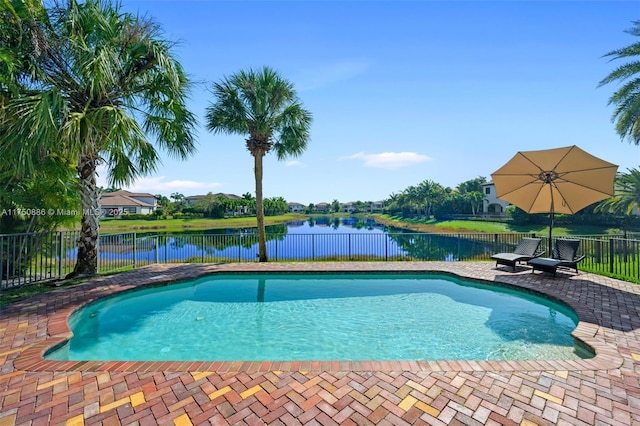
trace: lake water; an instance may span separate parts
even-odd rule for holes
[[[275,261],[333,260],[337,261],[360,260],[427,260],[450,261],[477,259],[487,259],[493,253],[499,251],[500,245],[493,233],[480,237],[475,233],[473,238],[459,234],[442,235],[408,232],[400,229],[389,229],[368,219],[344,218],[331,218],[327,217],[266,227],[268,259]],[[112,266],[123,262],[127,264],[134,262],[138,265],[160,262],[223,262],[256,260],[258,252],[258,240],[256,228],[242,229],[224,229],[164,234],[125,234],[100,236],[100,264]],[[70,257],[76,255],[73,250],[68,253]]]

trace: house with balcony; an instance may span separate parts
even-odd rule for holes
[[[370,212],[382,212],[384,209],[384,205],[383,201],[375,201],[370,204]]]
[[[484,198],[483,203],[483,213],[489,215],[506,215],[506,207],[511,204],[496,197],[496,190],[495,186],[493,182],[490,182],[482,184]]]
[[[351,213],[355,211],[356,210],[355,203],[353,202],[348,202],[344,203],[341,203],[340,206],[340,211],[343,212]]]
[[[295,202],[289,202],[288,205],[288,211],[291,213],[302,213],[304,212],[306,207],[303,204]]]

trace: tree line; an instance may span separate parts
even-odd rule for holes
[[[426,180],[416,185],[412,185],[398,193],[392,194],[385,202],[385,208],[388,213],[406,216],[423,216],[428,218],[434,216],[437,220],[445,215],[460,214],[474,215],[482,213],[484,200],[483,184],[487,183],[486,177],[480,177],[463,182],[458,185],[453,189],[442,185],[431,180]]]
[[[239,199],[230,198],[225,196],[209,193],[192,203],[187,202],[186,197],[180,193],[172,193],[169,198],[159,195],[155,195],[158,200],[158,208],[155,215],[166,217],[170,216],[174,218],[195,216],[209,218],[222,218],[228,216],[256,216],[256,199],[251,193],[247,192]],[[288,202],[282,197],[272,197],[264,199],[263,203],[265,216],[272,216],[285,214],[288,210]]]

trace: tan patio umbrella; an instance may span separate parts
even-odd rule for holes
[[[515,205],[528,213],[550,213],[549,242],[549,256],[551,252],[551,242],[554,213],[572,214],[596,202],[614,196],[614,180],[618,166],[595,157],[574,145],[567,147],[533,151],[520,151],[503,166],[491,175],[496,191],[496,197]]]

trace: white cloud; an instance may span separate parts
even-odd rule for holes
[[[307,166],[303,163],[299,161],[295,160],[287,161],[285,165],[288,167],[305,167]]]
[[[165,176],[158,176],[160,177],[141,178],[136,181],[128,190],[139,192],[164,193],[169,192],[180,192],[189,195],[195,191],[204,192],[220,187],[222,184],[218,182],[203,182],[188,180],[177,180],[165,181]]]
[[[166,180],[166,176],[157,176],[153,177],[144,177],[137,179],[130,187],[121,187],[132,192],[146,192],[154,194],[159,194],[169,195],[170,193],[177,192],[187,195],[192,195],[205,194],[222,186],[221,182],[204,182],[189,180]],[[102,165],[97,168],[97,177],[96,181],[98,186],[107,187],[109,186],[106,179],[107,173],[106,167]]]
[[[325,87],[335,83],[352,79],[364,73],[369,67],[368,62],[360,59],[353,59],[334,63],[323,66],[302,70],[296,80],[295,78],[297,90],[300,91],[312,90]]]
[[[367,154],[363,152],[360,152],[355,154],[340,158],[343,160],[360,160],[364,161],[364,165],[368,167],[383,168],[389,169],[406,167],[418,164],[431,160],[431,157],[413,152],[386,152],[375,154]]]

